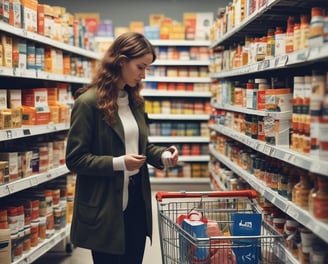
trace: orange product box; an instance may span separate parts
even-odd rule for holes
[[[52,6],[45,4],[38,4],[37,9],[37,32],[40,34],[51,38],[53,35],[53,31],[54,25],[53,17],[54,15]]]
[[[71,62],[70,57],[68,54],[63,54],[63,74],[68,75],[72,74],[71,73],[71,69],[70,66]]]
[[[10,0],[10,7],[9,20],[9,24],[16,27],[21,28],[22,26],[22,13],[21,9],[22,9],[21,5],[21,1],[19,0]]]
[[[144,23],[141,21],[131,21],[129,25],[129,30],[132,32],[144,33]]]
[[[24,106],[22,108],[22,125],[44,125],[49,123],[50,121],[50,112],[48,107],[48,111],[37,111],[37,109],[36,107]]]
[[[21,0],[22,10],[22,27],[26,30],[32,32],[37,32],[37,11],[38,1],[36,0]]]
[[[165,17],[165,15],[163,14],[150,14],[149,17],[149,25],[152,26],[160,26],[162,21]]]
[[[49,106],[50,112],[50,122],[56,123],[60,123],[60,110],[58,105],[51,105]]]
[[[45,71],[48,72],[54,72],[55,65],[55,59],[56,55],[55,50],[53,47],[47,46],[45,48]]]
[[[48,105],[51,106],[57,105],[58,99],[58,88],[56,87],[49,87],[51,88],[47,88],[48,98]]]
[[[62,104],[58,104],[59,108],[59,122],[62,123],[66,123],[70,121],[70,107],[68,105]]]
[[[158,82],[157,87],[158,90],[167,90],[167,83],[163,82]]]
[[[188,40],[194,40],[195,38],[196,29],[197,19],[196,13],[184,13],[183,16],[183,23],[185,27],[185,39]]]

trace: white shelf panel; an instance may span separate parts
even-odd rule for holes
[[[208,137],[194,136],[151,136],[150,135],[149,140],[151,143],[187,143],[185,142],[194,143],[209,143],[209,139]]]
[[[210,45],[210,41],[202,40],[150,40],[151,44],[155,46],[202,46],[207,47]]]
[[[296,205],[292,202],[283,197],[276,192],[269,188],[262,182],[253,175],[242,169],[229,159],[216,151],[213,146],[210,146],[210,153],[223,163],[233,171],[237,174],[243,178],[256,190],[264,197],[270,202],[293,218],[300,223],[310,229],[314,233],[326,242],[328,242],[328,224],[322,222],[313,217],[309,212]]]
[[[196,178],[178,177],[171,178],[165,177],[167,178],[162,178],[150,177],[150,182],[153,184],[205,184],[210,182],[209,178]]]
[[[64,131],[69,129],[69,123],[61,123],[57,124],[40,125],[30,126],[24,126],[20,128],[8,129],[4,130],[0,130],[0,142],[15,139],[32,136],[46,134],[60,131]]]
[[[157,60],[151,65],[154,66],[208,66],[209,64],[209,60]]]
[[[210,125],[210,128],[219,132],[244,144],[252,148],[257,151],[270,156],[287,162],[298,167],[308,170],[312,172],[328,176],[328,161],[320,160],[314,157],[308,156],[303,155],[294,151],[290,150],[288,146],[276,146],[270,145],[264,142],[253,139],[245,135],[239,133],[229,128],[225,127],[221,125]]]
[[[179,158],[179,162],[208,162],[210,159],[209,155],[188,155],[190,156],[184,155],[180,155]]]
[[[141,91],[141,95],[147,97],[181,97],[185,98],[188,97],[205,98],[209,98],[213,95],[209,92],[203,91],[170,91],[164,90],[166,91],[161,90],[151,89],[144,89],[142,90]]]
[[[52,169],[47,172],[33,175],[25,178],[20,179],[10,183],[3,185],[0,186],[0,198],[3,197],[13,194],[18,192],[38,185],[54,179],[64,175],[69,172],[69,171],[65,165],[63,165],[56,168]]]
[[[209,115],[207,114],[148,114],[148,118],[150,119],[159,120],[179,120],[183,121],[188,120],[202,120],[206,121],[209,120]]]
[[[90,79],[86,78],[78,77],[70,75],[58,74],[30,69],[25,69],[11,68],[0,66],[0,75],[3,76],[19,78],[37,79],[42,80],[56,81],[74,83],[89,83]]]
[[[324,45],[310,48],[290,53],[270,59],[266,59],[260,62],[248,65],[233,69],[210,74],[211,78],[223,78],[237,76],[265,71],[273,70],[288,67],[297,66],[297,65],[316,61],[328,58],[328,44]]]
[[[211,82],[211,78],[209,77],[174,77],[156,76],[148,76],[142,81],[145,82],[173,82],[177,83],[181,82],[186,83],[209,83]]]
[[[58,74],[50,73],[42,71],[37,71],[37,74],[36,79],[42,79],[46,80],[59,81],[73,83],[89,83],[91,79],[90,78],[86,78],[68,75]]]
[[[45,36],[32,32],[30,32],[24,29],[12,26],[2,21],[0,21],[0,31],[3,31],[26,39],[31,40],[63,50],[80,55],[83,54],[83,57],[87,57],[93,59],[101,59],[101,55],[95,52],[91,51],[81,48],[69,45],[68,44],[57,41]]]
[[[224,109],[224,110],[236,112],[248,114],[259,116],[271,116],[276,120],[280,120],[291,119],[292,115],[292,111],[280,112],[271,112],[258,110],[250,109],[243,107],[235,106],[227,104],[219,104],[212,100],[211,105],[216,108],[219,109]]]

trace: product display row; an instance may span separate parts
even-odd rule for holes
[[[209,124],[211,130],[210,157],[211,186],[216,189],[230,190],[252,188],[258,192],[259,197],[258,202],[262,209],[263,220],[270,224],[284,238],[281,244],[284,250],[271,251],[285,263],[327,263],[326,253],[328,229],[326,211],[328,165],[326,157],[326,120],[327,80],[327,32],[326,21],[327,11],[324,1],[293,1],[281,0],[259,1],[236,1],[220,10],[211,32],[213,53],[210,59],[210,72],[213,96],[211,102],[213,109]]]

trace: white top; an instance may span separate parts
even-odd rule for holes
[[[129,106],[128,95],[126,91],[120,89],[119,96],[117,101],[118,107],[118,114],[123,126],[124,132],[125,147],[125,151],[126,155],[129,154],[139,154],[138,151],[139,139],[138,126],[136,121]],[[128,202],[128,192],[129,176],[137,174],[139,170],[128,171],[125,166],[124,155],[119,157],[114,157],[113,164],[114,170],[124,170],[124,175],[123,198],[123,210],[125,210]]]

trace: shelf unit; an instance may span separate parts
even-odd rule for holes
[[[285,26],[287,22],[287,17],[291,15],[299,15],[302,13],[309,13],[310,7],[317,6],[326,7],[325,1],[309,1],[267,0],[261,8],[245,19],[238,25],[210,45],[210,48],[214,49],[219,47],[226,48],[235,43],[239,43],[244,41],[245,36],[266,36],[268,28],[275,28],[275,26]],[[296,69],[311,69],[311,66],[317,63],[327,63],[328,59],[328,46],[325,42],[323,45],[306,48],[301,50],[270,58],[254,63],[236,68],[211,73],[211,79],[238,80],[241,78],[259,76],[263,77],[277,72],[287,75]],[[242,178],[264,198],[292,218],[311,231],[324,242],[328,244],[328,224],[317,219],[306,210],[302,208],[273,190],[252,174],[246,171],[217,150],[214,144],[210,143],[209,150],[211,159],[218,161],[234,173]],[[216,132],[234,141],[241,143],[259,153],[288,163],[299,168],[328,177],[328,161],[294,151],[287,146],[271,145],[240,133],[218,122],[210,125],[211,131]],[[254,110],[228,104],[222,104],[217,102],[215,98],[211,98],[211,104],[214,109],[237,113],[241,113],[265,117],[266,116],[272,116],[274,120],[280,120],[291,119],[292,115],[292,111],[284,112],[270,112]],[[220,175],[217,174],[214,167],[210,163],[209,168],[211,175],[212,187],[217,186],[222,189],[225,189],[225,185],[221,183]],[[278,255],[285,263],[301,263],[286,250],[286,252]],[[265,24],[260,22],[265,20]]]
[[[81,77],[70,75],[64,75],[31,69],[25,69],[11,68],[0,66],[0,76],[7,78],[15,84],[19,79],[21,82],[21,89],[24,89],[24,84],[32,84],[32,87],[37,87],[44,82],[57,82],[68,83],[72,85],[81,85],[90,81],[90,77]],[[101,59],[100,55],[94,52],[56,41],[44,36],[15,27],[0,21],[0,32],[21,38],[43,45],[52,47],[67,53],[72,54],[95,61]],[[37,174],[1,185],[0,186],[0,200],[10,197],[13,197],[20,192],[35,187],[66,175],[70,172],[65,165],[61,165],[46,172]],[[36,137],[48,135],[55,133],[65,133],[69,128],[69,123],[50,123],[46,125],[24,126],[17,128],[0,130],[0,144],[5,146],[7,142],[11,141],[22,140],[27,142],[32,137]],[[26,264],[31,263],[50,250],[60,242],[68,239],[70,226],[66,224],[66,227],[55,231],[53,235],[41,242],[17,259],[11,263],[18,264]]]
[[[142,90],[142,95],[145,97],[146,101],[151,99],[160,101],[167,100],[171,102],[175,99],[182,100],[192,100],[195,102],[200,102],[209,101],[211,94],[209,90],[204,91],[190,90],[172,90],[150,89],[147,88],[147,83],[166,83],[201,84],[210,84],[211,80],[210,76],[185,76],[176,76],[156,75],[158,74],[150,75],[148,74],[144,81],[146,88]],[[155,113],[148,113],[148,117],[151,123],[156,122],[160,123],[167,122],[177,122],[181,121],[186,122],[207,122],[209,118],[209,113],[189,114]],[[208,59],[197,58],[171,59],[164,59],[158,56],[156,61],[152,65],[152,67],[163,67],[161,68],[174,67],[178,69],[192,67],[208,67],[209,63]],[[149,139],[151,142],[159,144],[183,144],[187,143],[192,144],[208,144],[209,140],[209,136],[159,136],[151,135]],[[176,40],[151,40],[152,44],[158,49],[162,47],[169,49],[173,49],[186,48],[186,49],[198,47],[208,48],[210,43],[206,41]],[[207,163],[209,160],[209,155],[205,154],[199,155],[182,155],[182,157],[180,152],[179,162],[200,163]],[[196,178],[184,179],[180,178],[161,179],[163,178],[155,179],[150,179],[154,182],[159,182],[182,183],[183,180],[195,182],[204,182],[203,178],[200,179]],[[205,179],[208,183],[209,179]]]

